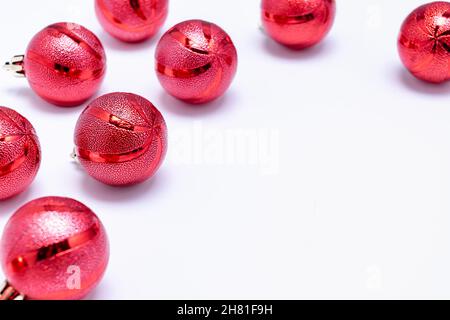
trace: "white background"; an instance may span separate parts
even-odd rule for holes
[[[28,87],[26,80],[0,74],[0,104],[16,109],[30,120],[37,129],[43,149],[42,167],[35,182],[28,191],[13,199],[0,204],[0,228],[20,205],[37,197],[50,195],[69,196],[84,202],[100,216],[110,234],[111,260],[104,280],[89,299],[200,299],[248,298],[252,299],[351,298],[450,298],[450,85],[429,85],[413,79],[403,68],[398,58],[396,40],[401,23],[409,12],[427,1],[340,0],[334,29],[324,43],[305,52],[292,52],[267,40],[259,28],[259,0],[171,0],[170,15],[164,29],[186,19],[199,18],[215,22],[229,32],[238,49],[240,61],[238,73],[232,87],[223,99],[202,107],[190,107],[166,95],[159,84],[153,71],[155,46],[160,35],[146,43],[134,45],[120,43],[103,32],[94,15],[93,0],[54,0],[24,1],[16,0],[3,5],[0,11],[0,58],[6,61],[14,54],[22,54],[32,36],[48,24],[61,21],[77,22],[94,31],[103,41],[108,57],[108,73],[100,94],[116,91],[134,92],[151,100],[165,115],[171,137],[169,154],[164,166],[152,181],[135,187],[120,189],[107,187],[90,179],[69,157],[73,144],[73,128],[83,107],[67,109],[52,106],[37,98]],[[229,143],[220,143],[234,134],[250,137]]]

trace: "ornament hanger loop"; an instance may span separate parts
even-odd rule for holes
[[[23,55],[17,55],[12,58],[10,62],[6,62],[3,67],[3,69],[14,74],[17,77],[25,77],[25,73],[23,65],[24,60],[25,56]]]

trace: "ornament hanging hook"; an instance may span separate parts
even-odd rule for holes
[[[23,55],[16,55],[10,60],[12,61],[7,62],[3,65],[3,69],[14,74],[14,76],[19,77],[25,77],[25,73],[23,64],[24,62],[25,56]]]
[[[257,25],[259,31],[263,34],[267,34],[265,29],[263,25],[260,23],[259,25],[258,23],[258,27]]]
[[[74,163],[78,164],[80,163],[79,160],[76,150],[76,148],[75,146],[71,154],[70,155],[71,158]]]
[[[0,300],[24,300],[25,298],[25,296],[21,294],[15,289],[6,281],[0,286]]]

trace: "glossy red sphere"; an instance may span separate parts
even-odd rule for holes
[[[190,20],[178,24],[165,33],[158,44],[156,51],[156,71],[160,82],[167,92],[177,98],[190,103],[205,103],[213,100],[223,95],[231,84],[236,72],[238,60],[235,46],[227,33],[215,24],[199,20]]]
[[[331,28],[335,19],[336,7],[335,0],[262,0],[262,20],[263,26],[267,34],[276,41],[286,46],[296,49],[303,49],[317,44],[327,35]]]
[[[41,155],[39,140],[33,127],[28,120],[13,110],[5,107],[0,107],[0,201],[14,196],[25,190],[33,181],[40,167]]]
[[[162,26],[166,19],[168,14],[168,0],[95,0],[95,7],[98,19],[105,30],[110,34],[120,40],[127,42],[138,42],[146,40],[155,35]]]
[[[398,47],[400,56],[403,63],[410,72],[416,77],[427,82],[440,83],[450,79],[450,2],[434,2],[419,7],[408,16],[402,25],[398,41]]]
[[[167,131],[166,124],[162,115],[149,101],[137,95],[128,93],[111,93],[94,100],[83,112],[78,121],[75,132],[76,155],[88,174],[99,181],[109,185],[118,186],[130,185],[142,182],[152,177],[159,168],[165,157],[167,149]]]
[[[31,87],[40,97],[53,104],[66,107],[77,106],[91,98],[98,90],[104,77],[106,69],[106,55],[100,40],[90,31],[80,25],[72,23],[59,23],[48,26],[38,33],[30,42],[25,55],[24,66],[25,74]]]
[[[8,281],[15,289],[29,299],[46,300],[60,300],[79,299],[84,297],[99,283],[106,269],[109,257],[109,249],[107,236],[103,226],[98,218],[91,210],[81,203],[72,199],[55,197],[48,197],[35,200],[23,206],[11,217],[4,230],[0,246],[1,262]]]

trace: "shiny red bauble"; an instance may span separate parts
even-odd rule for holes
[[[419,7],[408,16],[402,25],[398,41],[398,47],[400,56],[403,63],[410,72],[416,77],[427,82],[440,83],[450,79],[450,2],[434,2]]]
[[[47,300],[52,299],[62,300],[83,298],[99,283],[107,267],[109,256],[109,248],[107,236],[103,226],[99,219],[91,210],[81,203],[72,199],[55,197],[48,197],[35,200],[23,206],[11,217],[4,230],[0,246],[1,262],[9,284],[16,290],[29,299]]]
[[[41,155],[39,140],[33,127],[28,120],[13,110],[5,107],[0,107],[0,200],[7,199],[20,193],[26,189],[33,181],[40,167]]]
[[[111,93],[94,100],[83,112],[78,121],[75,131],[76,156],[89,175],[101,182],[114,186],[130,185],[142,182],[152,177],[163,162],[167,149],[167,128],[163,117],[151,102],[140,96],[128,93]]]
[[[301,49],[313,46],[320,42],[329,32],[333,24],[336,11],[336,7],[335,0],[262,0],[262,20],[263,26],[267,34],[276,41],[284,45],[294,49]]]
[[[47,27],[34,36],[28,46],[23,64],[24,72],[32,89],[41,97],[52,104],[69,107],[79,105],[91,98],[100,87],[106,71],[106,58],[104,49],[99,39],[89,30],[77,24],[71,23],[57,23]]]
[[[160,82],[167,92],[177,98],[190,103],[205,103],[213,100],[223,95],[231,84],[236,72],[238,60],[236,49],[228,34],[217,25],[200,20],[190,20],[178,24],[165,33],[159,42],[156,51],[156,71]]]
[[[95,7],[98,19],[105,30],[110,34],[120,40],[127,42],[138,42],[146,40],[155,35],[162,26],[168,15],[168,0],[131,0],[127,1],[123,0],[95,0]]]

